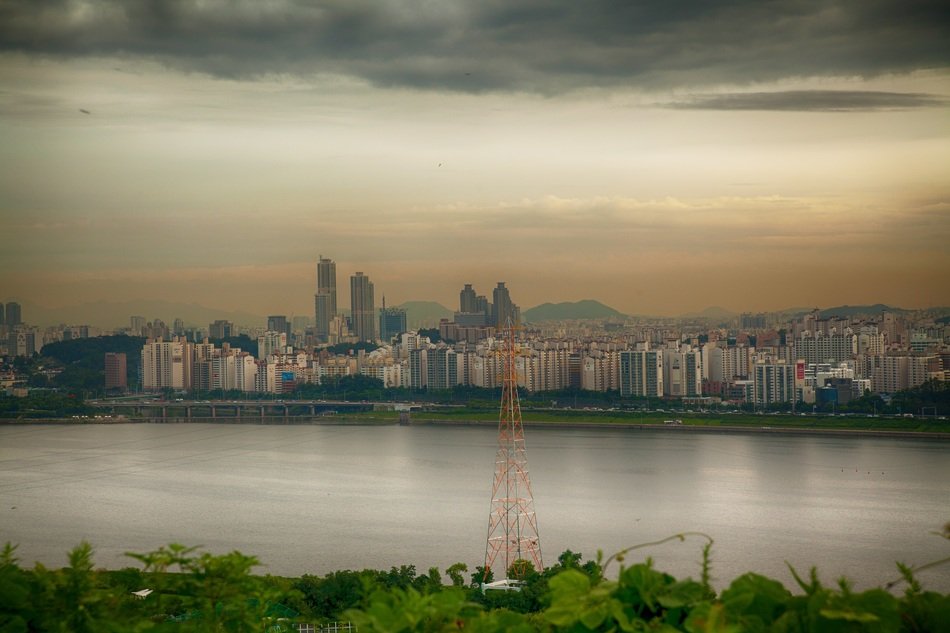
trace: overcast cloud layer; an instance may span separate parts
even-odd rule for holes
[[[0,45],[4,50],[56,56],[141,56],[161,61],[171,67],[234,78],[273,74],[337,74],[361,78],[375,85],[473,92],[489,90],[553,93],[593,87],[672,87],[772,81],[795,76],[871,76],[947,66],[950,62],[950,5],[943,0],[640,0],[636,1],[510,0],[340,0],[312,3],[290,1],[152,0],[8,0],[0,4]]]
[[[391,305],[410,300],[435,300],[454,308],[462,283],[474,283],[481,293],[504,279],[523,308],[546,302],[595,298],[631,314],[678,314],[718,304],[737,311],[883,302],[910,308],[950,303],[950,6],[944,1],[491,1],[418,0],[306,2],[274,1],[0,0],[0,298],[53,307],[91,301],[166,300],[261,314],[310,314],[316,258],[321,254],[337,261],[342,306],[348,301],[346,276],[363,270]]]

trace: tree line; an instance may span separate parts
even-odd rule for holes
[[[466,565],[456,562],[443,573],[434,567],[421,574],[410,564],[388,570],[336,571],[321,576],[305,575],[298,578],[253,575],[259,560],[236,551],[219,556],[174,543],[150,552],[128,554],[141,566],[112,571],[95,568],[92,547],[84,542],[69,552],[67,568],[21,567],[9,542],[0,553],[0,632],[66,631],[74,633],[113,632],[293,631],[295,624],[319,625],[342,620],[354,623],[361,632],[507,631],[546,632],[615,631],[673,633],[802,632],[843,632],[916,633],[946,631],[950,620],[950,595],[926,590],[916,575],[920,570],[949,562],[948,558],[914,568],[898,563],[895,578],[874,589],[857,592],[845,578],[826,585],[813,567],[806,575],[791,569],[796,585],[794,593],[777,580],[749,572],[735,579],[723,591],[716,591],[710,582],[712,538],[698,533],[683,533],[661,541],[633,546],[605,559],[599,551],[595,561],[567,549],[553,566],[537,572],[528,561],[515,561],[507,575],[520,585],[517,591],[484,590],[481,583],[492,579],[481,566],[465,581]],[[685,541],[703,538],[698,579],[678,579],[657,569],[650,557],[627,565],[633,551],[672,540]],[[950,540],[950,522],[939,535]]]

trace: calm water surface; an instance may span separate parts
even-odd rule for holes
[[[496,433],[489,428],[125,424],[121,425],[0,427],[0,540],[18,543],[21,562],[63,566],[67,550],[84,538],[95,546],[98,566],[117,568],[136,564],[123,553],[148,551],[171,541],[200,546],[217,554],[237,549],[262,560],[262,572],[285,575],[414,564],[421,570],[463,561],[473,570],[484,556]],[[669,431],[528,429],[528,459],[546,564],[568,547],[589,557],[688,530],[704,531],[715,538],[713,571],[719,588],[749,569],[793,583],[784,561],[803,571],[815,564],[826,581],[846,574],[860,587],[876,586],[897,577],[894,561],[920,564],[949,555],[950,543],[927,533],[950,521],[950,443],[942,441],[749,434],[705,434]],[[661,568],[676,575],[698,575],[702,541],[691,540],[644,550]],[[920,573],[927,588],[950,592],[950,566]]]

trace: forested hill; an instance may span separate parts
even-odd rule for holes
[[[545,303],[527,310],[523,314],[523,319],[527,322],[537,322],[551,320],[592,319],[613,318],[624,318],[624,314],[606,305],[595,300],[582,300],[577,302]]]
[[[105,353],[110,352],[126,354],[127,379],[130,385],[134,383],[140,362],[142,348],[146,339],[134,336],[116,335],[76,339],[51,343],[42,347],[41,356],[54,359],[64,366],[63,372],[56,377],[55,385],[68,388],[101,389],[104,385],[104,378]]]

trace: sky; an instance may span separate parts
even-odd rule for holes
[[[310,314],[319,255],[336,260],[341,305],[348,305],[348,275],[364,271],[390,304],[431,299],[455,310],[464,282],[486,295],[502,279],[523,309],[545,302],[596,299],[629,314],[674,315],[716,305],[740,312],[880,302],[909,309],[950,304],[950,8],[944,0],[643,0],[639,1],[337,0],[333,2],[184,0],[1,0],[0,13],[0,299],[57,308],[86,302],[161,299],[260,314]]]

